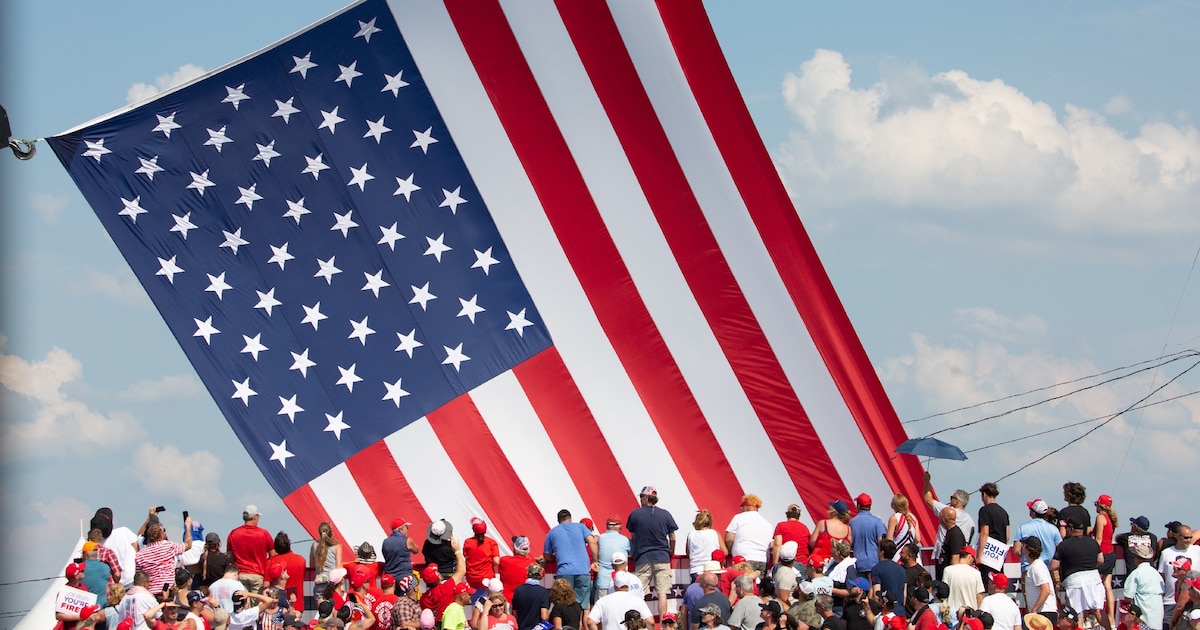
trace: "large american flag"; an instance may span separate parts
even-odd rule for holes
[[[824,516],[827,502],[869,492],[882,506],[894,490],[919,497],[919,467],[890,453],[906,437],[770,162],[698,1],[495,0],[428,2],[364,0],[267,49],[142,104],[118,111],[49,140],[146,289],[210,393],[267,480],[308,530],[330,519],[346,543],[379,542],[396,516],[423,525],[440,517],[461,525],[479,515],[506,549],[508,535],[528,535],[537,549],[561,507],[598,519],[635,508],[637,489],[649,483],[685,529],[697,507],[710,509],[720,529],[736,511],[743,491],[760,494],[770,519],[800,501],[809,521]]]

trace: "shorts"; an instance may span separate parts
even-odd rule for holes
[[[582,575],[558,575],[555,577],[565,579],[571,586],[575,594],[576,600],[582,607],[585,602],[591,602],[591,597],[592,579],[587,573]]]
[[[246,573],[239,573],[239,579],[246,588],[247,591],[256,594],[261,593],[263,582],[263,576],[258,574]]]
[[[1112,575],[1115,569],[1116,555],[1115,551],[1103,554],[1103,563],[1098,567],[1098,571],[1101,576],[1105,576]]]
[[[669,562],[647,562],[638,564],[634,574],[641,580],[644,592],[650,593],[651,579],[657,595],[669,594],[673,583],[673,575]]]

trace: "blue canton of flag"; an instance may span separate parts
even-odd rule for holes
[[[363,449],[550,346],[550,338],[529,295],[385,4],[372,1],[356,6],[275,47],[139,107],[49,141],[140,280],[230,424],[275,490],[283,497]]]

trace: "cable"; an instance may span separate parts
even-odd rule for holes
[[[1198,247],[1191,266],[1187,275],[1173,314],[1170,325],[1161,350],[1160,355],[1165,352],[1174,329],[1181,306],[1197,264],[1200,259],[1200,247]],[[1136,437],[1137,432],[1140,426],[1143,415],[1139,413],[1133,427],[1133,432],[1113,483],[1114,489],[1119,482]],[[1157,379],[1157,371],[1152,377],[1151,386]]]
[[[1162,385],[1154,389],[1148,394],[1120,412],[1114,414],[1111,418],[1092,428],[1061,446],[1039,457],[1027,464],[995,480],[996,483],[1008,478],[1061,451],[1107,425],[1108,423],[1139,405],[1157,392],[1162,390],[1193,369],[1200,365],[1200,361],[1197,361]]]
[[[968,450],[964,450],[964,453],[972,453],[1037,437],[1069,428],[1113,418],[1112,417],[1117,414],[1110,414],[1077,422],[1004,441]],[[1189,396],[1200,394],[1200,391],[1193,391],[1187,393],[1133,408],[1139,410],[1172,401]]]
[[[1186,357],[1200,356],[1200,352],[1191,349],[1185,353],[1159,364],[1142,368],[1121,376],[1116,377],[1077,389],[1070,392],[1045,399],[966,423],[941,429],[928,434],[924,437],[930,437],[938,434],[971,426],[990,420],[1001,418],[1016,412],[1026,410],[1050,402],[1062,399],[1077,393],[1102,386],[1145,371],[1153,370]]]
[[[1168,356],[1181,355],[1197,352],[1191,348],[1166,355],[1161,354],[1158,358],[1141,361],[1128,365],[1108,370],[1094,374],[1033,389],[1027,391],[977,403],[951,410],[937,413],[914,419],[902,421],[902,424],[910,424],[959,412],[1010,399],[1021,397],[1029,394],[1079,382],[1152,362],[1159,361]]]

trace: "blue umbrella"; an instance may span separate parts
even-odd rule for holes
[[[903,454],[908,454],[925,457],[963,461],[967,459],[965,453],[958,447],[936,438],[930,437],[910,438],[898,446],[893,452]]]

